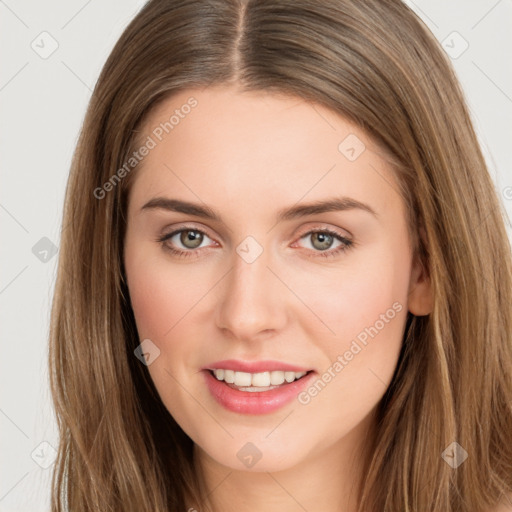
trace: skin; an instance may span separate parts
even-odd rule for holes
[[[129,197],[125,253],[126,276],[140,340],[150,339],[161,352],[147,367],[165,406],[195,443],[195,461],[202,470],[214,510],[282,512],[304,510],[355,511],[354,495],[363,452],[374,429],[374,411],[391,380],[399,356],[408,310],[419,317],[432,311],[431,285],[413,255],[406,223],[406,211],[396,180],[367,134],[330,110],[298,98],[260,92],[242,93],[237,88],[224,86],[184,91],[160,104],[149,116],[143,130],[144,137],[194,95],[199,104],[150,151],[138,168]],[[253,415],[237,414],[218,405],[204,384],[200,368],[220,359],[256,360],[273,359],[307,367],[321,374],[349,349],[353,340],[367,327],[371,326],[396,303],[403,307],[306,406],[296,400],[271,414]],[[275,223],[278,209],[329,198],[335,195],[349,197],[370,205],[377,215],[358,209],[322,213]],[[168,197],[205,204],[218,211],[224,222],[160,209],[140,209],[153,197]],[[172,255],[157,238],[185,225],[206,232],[198,249],[187,248],[176,234],[166,245],[196,254],[188,259]],[[321,256],[322,252],[335,250],[342,244],[335,238],[324,246],[309,231],[331,229],[354,242],[353,246],[329,259]],[[340,143],[352,133],[367,147],[354,162],[337,150]],[[249,234],[264,248],[260,256],[250,264],[235,251]],[[254,443],[263,457],[249,469],[236,456],[247,442]]]

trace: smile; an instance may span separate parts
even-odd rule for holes
[[[316,372],[312,371],[304,372],[282,371],[278,370],[253,373],[235,371],[227,369],[202,370],[208,390],[217,403],[232,412],[244,414],[266,414],[277,410],[294,400],[297,395],[307,387]]]

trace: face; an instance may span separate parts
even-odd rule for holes
[[[124,252],[127,282],[140,339],[148,356],[147,368],[166,408],[207,457],[226,467],[255,471],[277,471],[292,467],[320,453],[335,452],[352,435],[366,425],[391,380],[401,348],[407,312],[423,315],[427,290],[413,258],[403,203],[396,180],[367,134],[329,110],[297,98],[264,93],[243,93],[226,86],[181,92],[160,105],[148,118],[143,132],[149,150],[140,163],[130,192]]]

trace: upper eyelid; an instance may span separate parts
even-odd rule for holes
[[[202,233],[208,236],[210,239],[215,240],[215,238],[210,235],[207,229],[200,227],[190,226],[184,225],[186,226],[183,226],[172,229],[167,233],[162,234],[162,237],[169,238],[183,231],[197,231]]]
[[[352,234],[347,230],[342,228],[336,227],[331,227],[324,223],[317,223],[317,225],[313,227],[308,227],[303,230],[300,230],[299,238],[300,238],[308,234],[312,231],[331,231],[335,233],[344,238],[352,239]],[[166,234],[161,235],[167,237],[173,235],[179,232],[187,230],[196,231],[202,232],[212,239],[215,239],[215,236],[211,236],[209,229],[202,226],[197,227],[193,225],[184,225],[172,229]],[[344,231],[346,235],[342,233]]]

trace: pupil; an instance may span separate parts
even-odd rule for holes
[[[192,248],[192,249],[197,247],[201,244],[202,238],[202,234],[196,231],[191,230],[187,230],[182,232],[180,237],[181,241],[185,247]]]
[[[322,233],[316,232],[318,233],[313,233],[313,246],[314,246],[319,249],[324,250],[329,248],[332,243],[332,235],[331,235],[327,233]],[[319,241],[320,242],[320,246],[315,245],[315,241]]]

